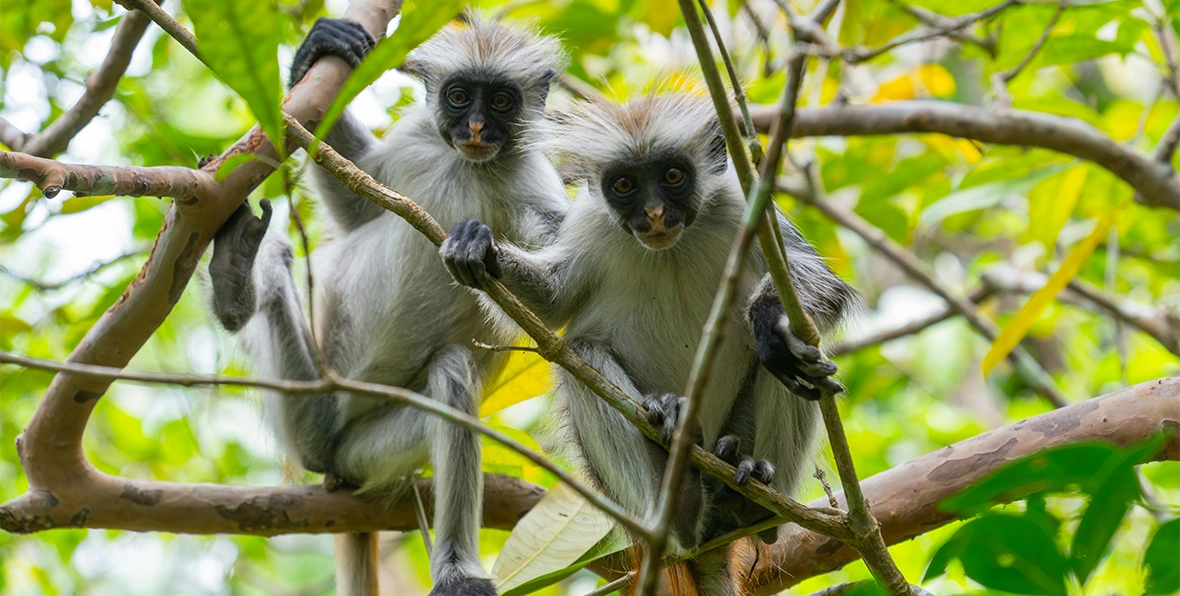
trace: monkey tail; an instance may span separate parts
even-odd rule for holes
[[[377,533],[358,533],[340,534],[336,536],[336,587],[338,596],[368,596],[378,594],[377,551]]]
[[[682,561],[665,568],[661,572],[659,587],[656,593],[671,596],[705,596],[691,568],[687,562]],[[638,568],[644,554],[644,548],[638,544],[634,544],[628,549],[633,568]],[[624,591],[622,596],[635,596],[638,590],[638,581],[632,581]]]

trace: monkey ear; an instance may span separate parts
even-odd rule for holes
[[[544,103],[550,90],[553,79],[558,75],[555,69],[547,69],[540,77],[538,81],[539,95],[541,103]]]
[[[418,60],[412,57],[408,57],[398,69],[401,73],[421,79],[425,79],[424,69],[424,65]]]
[[[714,174],[720,174],[725,172],[728,166],[728,160],[726,142],[719,121],[714,120],[706,130],[707,140],[706,150],[708,162],[711,166],[710,171]]]

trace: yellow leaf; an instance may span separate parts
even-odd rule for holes
[[[511,467],[519,470],[517,475],[525,469],[538,467],[535,463],[516,451],[486,436],[482,436],[482,462],[485,469],[490,467],[497,468]],[[491,427],[537,453],[542,453],[541,448],[534,438],[526,432],[519,429],[501,425],[491,425]]]
[[[926,89],[933,96],[942,98],[952,96],[956,90],[956,85],[954,77],[946,68],[939,64],[926,64],[919,67],[918,74]]]
[[[549,390],[550,384],[549,364],[535,352],[523,352],[515,351],[510,353],[506,365],[496,380],[485,387],[483,399],[480,410],[480,417],[485,417],[511,406],[545,393]]]
[[[1026,303],[994,340],[982,363],[983,374],[987,375],[1026,335],[1034,323],[1075,276],[1089,256],[1104,237],[1128,202],[1124,202],[1105,214],[1092,232],[1072,249],[1056,272],[1052,274],[1045,285],[1030,297]]]
[[[1084,164],[1069,169],[1064,172],[1037,183],[1029,193],[1029,203],[1030,235],[1044,246],[1046,255],[1051,258],[1054,254],[1054,250],[1058,235],[1073,213],[1086,182],[1089,168]]]
[[[882,103],[891,101],[906,100],[915,98],[915,91],[913,83],[907,74],[884,83],[880,85],[877,94],[872,98],[871,103]]]

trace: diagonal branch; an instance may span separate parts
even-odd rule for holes
[[[39,133],[31,136],[20,146],[8,145],[15,150],[41,157],[52,157],[66,150],[70,142],[99,112],[102,107],[113,97],[117,84],[126,71],[135,50],[147,29],[149,21],[142,13],[131,11],[123,16],[115,32],[107,55],[97,71],[85,78],[85,91],[80,99],[68,110],[62,114]]]
[[[872,106],[840,106],[799,110],[792,132],[792,137],[888,135],[908,133],[937,133],[995,144],[1045,148],[1091,161],[1114,173],[1138,191],[1136,200],[1145,205],[1180,210],[1180,178],[1172,168],[1132,149],[1117,144],[1106,135],[1086,123],[1074,119],[1028,111],[1012,110],[997,114],[982,108],[947,102],[912,100]],[[771,106],[752,106],[751,110],[755,125],[760,132],[768,132],[778,110]]]
[[[862,237],[867,243],[906,272],[910,277],[944,299],[951,308],[961,315],[982,335],[991,342],[998,336],[999,330],[995,323],[985,317],[974,304],[937,281],[925,264],[912,253],[892,240],[880,230],[856,214],[825,200],[820,200],[812,194],[801,193],[795,197],[818,209],[831,219]],[[1053,384],[1051,377],[1029,353],[1018,346],[1008,356],[1017,372],[1033,390],[1044,397],[1056,407],[1063,407],[1068,403]]]
[[[47,292],[54,291],[89,277],[110,266],[131,258],[143,256],[149,253],[145,250],[138,250],[119,255],[106,261],[99,261],[92,264],[90,268],[80,273],[58,281],[48,282],[37,280],[14,273],[0,264],[0,273],[31,286],[40,292]]]
[[[181,25],[169,14],[161,8],[156,2],[148,0],[114,0],[119,4],[131,11],[135,11],[147,16],[150,20],[156,24],[183,47],[199,60],[204,61],[200,54],[195,36]],[[396,6],[392,8],[396,11]]]

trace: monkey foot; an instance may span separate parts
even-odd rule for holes
[[[435,585],[428,596],[498,596],[496,589],[490,580],[483,578],[460,577],[462,578],[451,579]]]
[[[647,421],[660,430],[661,443],[666,446],[671,444],[679,421],[681,408],[687,406],[687,399],[673,394],[666,394],[659,396],[647,396],[642,404],[647,411]]]
[[[239,330],[253,315],[257,306],[252,270],[261,243],[266,233],[272,214],[271,205],[267,199],[261,199],[260,204],[263,213],[261,218],[255,217],[248,203],[243,202],[218,231],[214,238],[214,250],[209,266],[215,314],[224,327],[231,332]]]

